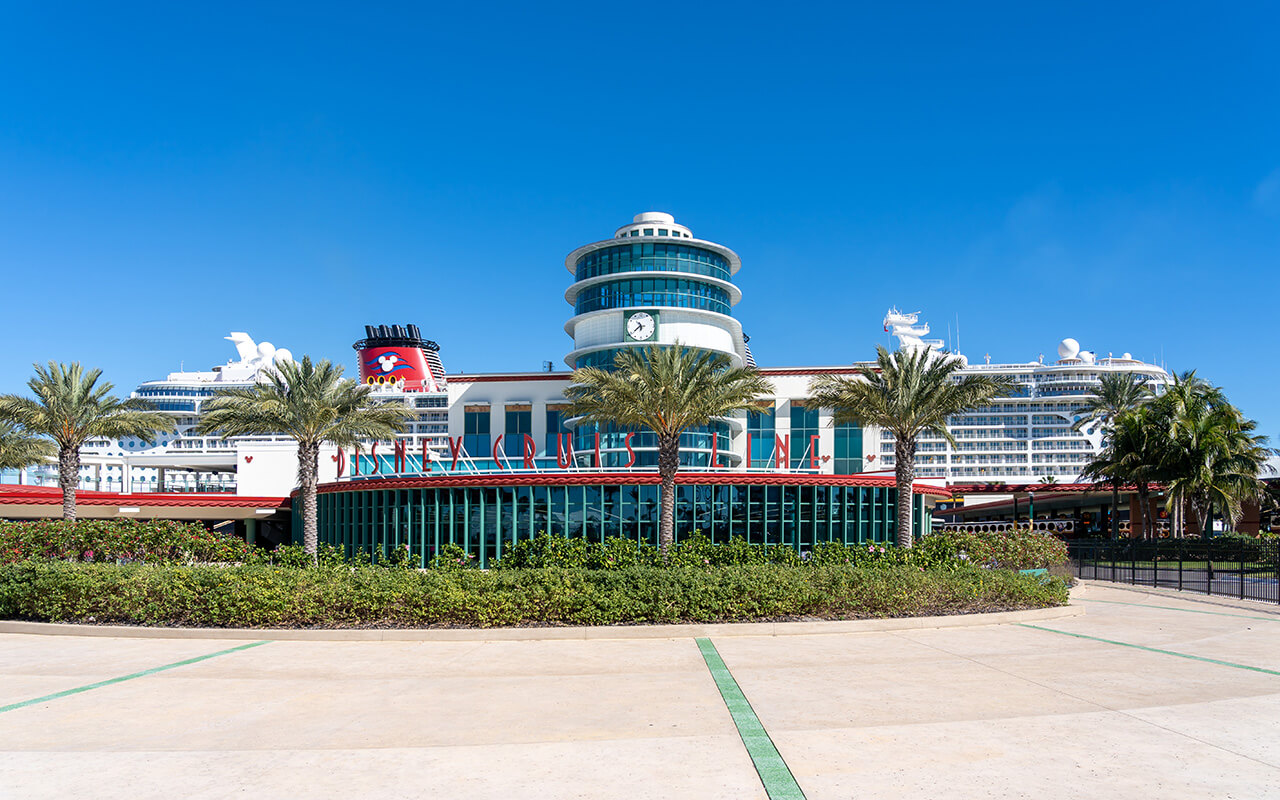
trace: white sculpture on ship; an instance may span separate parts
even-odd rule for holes
[[[923,339],[931,332],[928,323],[918,323],[919,312],[904,313],[892,307],[887,313],[884,319],[884,330],[898,339],[900,350],[914,351],[922,349],[933,350],[941,350],[945,344],[941,339]]]
[[[263,369],[284,362],[293,360],[292,352],[285,348],[277,348],[270,342],[255,343],[252,337],[244,332],[233,332],[225,338],[234,344],[240,357],[239,361],[233,361],[218,369],[218,380],[227,381],[241,381],[255,378]]]

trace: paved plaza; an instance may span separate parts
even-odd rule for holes
[[[98,638],[0,634],[0,798],[306,797],[311,798],[756,798],[773,797],[842,798],[1280,798],[1280,612],[1266,605],[1122,589],[1093,582],[1078,599],[1086,615],[1020,624],[815,635],[552,641],[400,642],[272,641]]]

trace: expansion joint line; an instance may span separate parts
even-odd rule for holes
[[[760,778],[769,800],[804,800],[804,795],[793,775],[712,642],[709,638],[697,638],[696,642]]]
[[[1099,637],[1054,629],[1026,623],[1016,623],[1020,626],[1052,633],[1121,646],[1193,660],[1244,670],[1279,676],[1279,671],[1200,656]]]
[[[169,664],[98,682],[7,705],[0,706],[0,713],[34,705],[77,694],[184,666],[270,643],[271,640],[262,640],[191,658]]]

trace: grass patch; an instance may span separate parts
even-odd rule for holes
[[[0,617],[8,619],[179,626],[246,627],[483,627],[537,625],[583,625],[905,617],[1002,611],[1065,605],[1067,585],[1059,578],[1047,581],[1006,571],[971,568],[926,569],[896,564],[808,566],[765,564],[709,568],[633,566],[619,569],[547,568],[492,570],[418,570],[344,566],[308,569],[267,565],[197,566],[30,561],[0,566]]]

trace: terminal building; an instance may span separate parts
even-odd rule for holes
[[[423,337],[416,325],[370,325],[354,345],[360,380],[371,385],[377,402],[402,403],[415,412],[397,441],[369,443],[359,451],[322,453],[319,509],[321,540],[353,549],[407,544],[428,556],[452,541],[489,562],[512,542],[539,533],[657,539],[656,443],[650,433],[576,423],[567,413],[568,370],[493,374],[447,374],[439,345]],[[847,542],[892,542],[894,526],[893,441],[883,430],[832,424],[831,411],[808,403],[808,386],[816,375],[855,372],[853,362],[837,366],[759,366],[774,388],[753,413],[731,416],[683,435],[676,535],[697,529],[718,540],[741,534],[753,542],[788,543],[803,549],[830,538]],[[566,256],[567,367],[608,366],[623,349],[680,345],[719,353],[736,365],[755,365],[742,324],[733,313],[743,294],[733,281],[743,262],[731,248],[699,237],[668,214],[648,211],[605,238],[576,248]],[[1056,360],[1007,364],[965,363],[964,371],[1012,375],[1016,392],[949,422],[957,444],[926,435],[917,450],[916,535],[929,530],[934,503],[960,494],[1047,483],[1073,484],[1102,443],[1098,427],[1073,430],[1080,407],[1105,372],[1132,372],[1159,393],[1171,380],[1164,368],[1124,355],[1099,356],[1067,338],[1058,347]],[[220,387],[250,383],[290,352],[232,333],[239,359],[207,372],[181,372],[141,385],[136,393],[178,417],[179,432],[154,443],[102,440],[85,447],[83,487],[137,497],[151,492],[286,497],[293,488],[296,461],[291,443],[280,437],[238,437],[227,441],[191,433],[203,402]],[[883,324],[903,348],[947,351],[915,314],[890,310]],[[35,470],[26,481],[57,483],[50,470]]]

